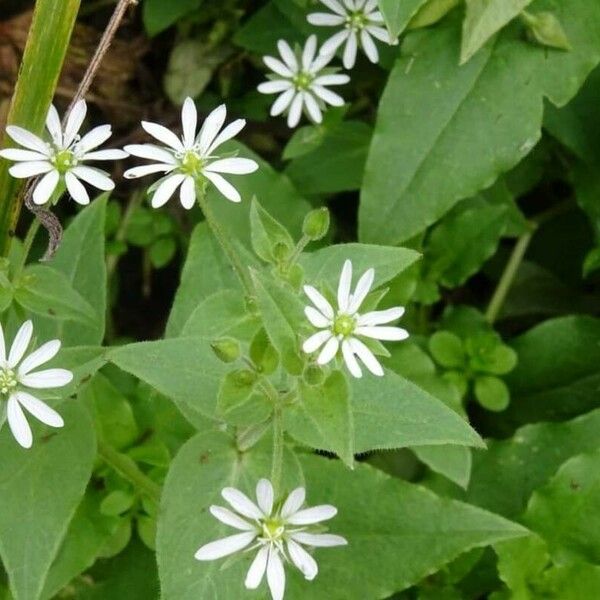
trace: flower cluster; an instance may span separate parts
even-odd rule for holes
[[[355,65],[358,47],[362,49],[369,60],[373,63],[379,62],[379,53],[373,38],[391,45],[396,43],[382,25],[384,21],[382,13],[377,9],[377,0],[319,0],[330,12],[311,13],[306,17],[309,23],[316,26],[336,27],[340,29],[325,42],[317,52],[317,39],[315,34],[308,38],[302,50],[293,51],[287,41],[279,40],[277,46],[280,57],[264,56],[263,61],[272,72],[269,76],[269,81],[261,83],[257,90],[264,94],[280,94],[271,107],[270,116],[276,116],[287,112],[287,123],[290,128],[297,127],[304,112],[313,123],[321,123],[326,105],[341,106],[345,103],[342,97],[328,89],[328,86],[347,84],[350,80],[348,75],[337,73],[328,66],[340,46],[344,45],[343,64],[346,69],[352,69]]]

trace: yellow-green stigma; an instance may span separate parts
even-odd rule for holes
[[[276,541],[280,539],[283,535],[285,528],[282,522],[278,519],[273,519],[269,518],[262,521],[262,536],[266,539],[270,541]]]
[[[346,26],[356,31],[361,30],[367,25],[368,21],[366,15],[362,11],[358,11],[352,13],[347,16],[346,21]]]
[[[16,376],[13,370],[9,369],[2,369],[0,372],[0,393],[6,394],[13,390],[17,385],[17,381]]]
[[[353,332],[356,326],[356,320],[351,316],[343,314],[339,314],[336,318],[333,325],[333,331],[336,336],[340,335],[344,337],[350,336]]]
[[[74,153],[70,150],[65,149],[60,151],[56,153],[52,160],[53,164],[59,172],[59,173],[63,174],[76,165],[77,161],[74,156]]]
[[[205,165],[205,161],[193,150],[186,151],[181,160],[181,170],[182,172],[191,176],[196,177],[201,174],[203,169]]]
[[[293,83],[297,90],[305,90],[309,88],[312,81],[315,77],[311,74],[303,71],[295,75],[293,79]]]

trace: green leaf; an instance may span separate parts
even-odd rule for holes
[[[320,281],[329,283],[332,288],[337,286],[345,259],[351,259],[355,275],[363,272],[370,268],[375,268],[375,285],[378,287],[388,282],[419,259],[420,254],[412,249],[352,243],[349,244],[339,244],[320,249],[314,252],[303,254],[300,259],[300,263],[305,272],[305,279],[307,283],[315,284]]]
[[[586,452],[591,452],[600,447],[600,439],[597,434],[600,427],[600,410],[596,410],[588,414],[564,423],[543,423],[526,426],[518,430],[512,438],[505,440],[488,440],[488,451],[474,454],[472,475],[466,498],[469,502],[510,518],[515,518],[523,511],[532,492],[547,482],[561,464],[574,455]]]
[[[64,274],[48,266],[38,264],[27,267],[15,285],[15,301],[27,310],[45,317],[50,316],[55,319],[64,320],[74,320],[90,326],[95,326],[95,312],[93,308],[73,287]]]
[[[434,359],[442,366],[452,368],[460,368],[465,366],[466,357],[462,341],[458,336],[451,332],[447,331],[438,331],[432,335],[429,341],[429,349]]]
[[[264,261],[270,263],[277,263],[282,259],[287,257],[294,247],[294,242],[288,231],[261,206],[255,197],[251,201],[250,218],[251,236],[252,246],[256,254]]]
[[[418,11],[428,0],[379,0],[379,8],[383,15],[387,27],[392,38],[398,37]]]
[[[471,473],[472,455],[470,449],[462,446],[451,446],[417,446],[412,449],[419,459],[423,462],[432,470],[442,475],[455,483],[464,489],[466,489],[468,485]]]
[[[460,0],[427,0],[425,4],[421,7],[415,16],[411,20],[408,26],[409,29],[421,28],[430,26],[438,22],[460,3]]]
[[[37,421],[30,419],[34,432],[34,444],[31,450],[25,450],[18,446],[5,425],[0,436],[0,451],[3,458],[0,468],[0,494],[3,499],[0,515],[0,554],[10,581],[11,590],[16,600],[31,600],[40,596],[50,565],[56,556],[71,520],[83,495],[91,473],[96,451],[94,433],[91,421],[85,409],[73,399],[60,405],[59,410],[65,421],[65,428],[48,430],[37,426]]]
[[[510,393],[508,388],[502,380],[493,376],[480,376],[475,379],[474,392],[479,403],[485,408],[489,410],[499,412],[506,409],[510,402]]]
[[[532,37],[535,41],[543,46],[561,50],[570,51],[572,47],[560,21],[554,13],[547,11],[536,13],[523,12],[523,19],[527,26]]]
[[[133,505],[135,501],[135,497],[131,493],[120,490],[114,490],[105,497],[100,504],[99,510],[102,515],[109,516],[119,516],[129,510]]]
[[[492,348],[486,357],[486,368],[487,372],[497,375],[503,375],[512,371],[515,367],[518,361],[517,353],[511,348],[503,344],[499,343]]]
[[[292,374],[298,375],[303,371],[304,361],[300,354],[300,345],[298,337],[298,328],[305,320],[303,312],[303,306],[298,297],[281,283],[254,271],[252,275],[257,294],[257,303],[262,315],[265,329],[272,343],[280,355],[283,366]]]
[[[409,446],[440,445],[483,446],[481,439],[462,417],[424,390],[394,372],[388,371],[383,378],[368,377],[351,381],[351,394],[354,418],[355,436],[355,452],[360,453],[376,449],[389,449]]]
[[[149,252],[150,260],[155,269],[159,269],[165,267],[173,258],[176,252],[177,246],[173,237],[162,237],[153,242],[149,248]]]
[[[359,214],[360,236],[363,241],[395,244],[420,233],[451,209],[459,200],[473,196],[480,190],[491,185],[500,173],[510,170],[534,147],[540,136],[544,96],[557,105],[563,105],[571,98],[600,59],[600,39],[596,33],[600,23],[600,6],[583,0],[566,0],[558,5],[542,0],[535,7],[552,5],[574,46],[571,53],[549,53],[541,48],[533,48],[523,44],[517,27],[508,27],[464,65],[459,67],[456,60],[460,38],[459,23],[454,19],[433,29],[415,32],[405,40],[402,54],[391,73],[379,106],[378,117],[366,167]]]
[[[190,12],[200,7],[203,0],[171,0],[169,3],[162,0],[144,0],[142,17],[147,32],[151,37],[161,32],[177,22],[181,18],[185,16]]]
[[[338,455],[351,469],[354,461],[354,431],[348,385],[344,376],[340,371],[333,371],[320,387],[303,384],[300,389],[300,396],[296,403],[284,411],[286,431],[301,443],[313,448],[330,451]]]
[[[533,493],[523,520],[530,528],[544,538],[547,543],[551,555],[557,563],[562,564],[579,560],[598,565],[600,561],[600,526],[597,509],[600,502],[600,450],[593,453],[576,456],[562,465],[554,477],[543,487]]]
[[[466,13],[463,26],[460,64],[467,62],[490,38],[524,10],[533,0],[466,0]]]
[[[221,383],[218,394],[217,403],[217,411],[219,416],[228,421],[238,425],[252,425],[264,422],[272,412],[272,405],[256,387],[257,376],[254,372],[247,369],[240,369],[227,374]]]

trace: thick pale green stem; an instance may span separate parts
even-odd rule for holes
[[[137,466],[134,461],[127,456],[122,454],[109,445],[99,440],[98,445],[98,453],[102,460],[141,491],[147,495],[157,503],[160,503],[161,490],[160,486],[144,474]]]
[[[212,232],[218,242],[246,292],[249,297],[254,297],[255,293],[253,287],[248,271],[226,233],[223,230],[210,206],[205,193],[201,186],[197,186],[197,197],[199,205]]]
[[[272,461],[271,482],[275,490],[276,494],[281,494],[281,479],[283,467],[284,445],[284,439],[283,416],[281,408],[282,407],[276,406],[273,415],[273,452]]]
[[[81,0],[37,0],[25,50],[7,119],[7,123],[21,126],[37,134],[41,134],[49,105],[53,97]],[[22,202],[21,194],[23,181],[12,178],[8,172],[10,161],[0,160],[0,252],[3,256],[7,255],[19,216]],[[8,146],[10,141],[6,134],[0,143],[2,147]]]
[[[34,217],[30,225],[23,243],[23,247],[21,259],[19,266],[17,269],[17,276],[21,273],[27,262],[28,257],[36,235],[38,231],[41,224],[37,217]]]

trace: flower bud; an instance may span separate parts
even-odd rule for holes
[[[249,387],[253,385],[256,381],[258,376],[255,372],[249,369],[240,369],[230,374],[232,382],[236,385],[241,388]]]
[[[563,50],[571,50],[571,46],[569,42],[566,34],[558,18],[552,12],[541,12],[533,14],[527,12],[523,12],[522,17],[528,28],[531,37],[537,42],[542,45]]]
[[[330,216],[329,211],[325,206],[311,211],[305,217],[303,224],[303,234],[311,240],[314,241],[322,239],[328,232],[330,224]]]
[[[316,365],[310,363],[306,368],[303,374],[303,378],[305,382],[309,385],[313,386],[317,386],[321,384],[325,378],[323,369]]]
[[[241,349],[238,341],[229,337],[221,338],[212,342],[211,347],[216,356],[224,363],[230,363],[235,361],[241,356]]]

